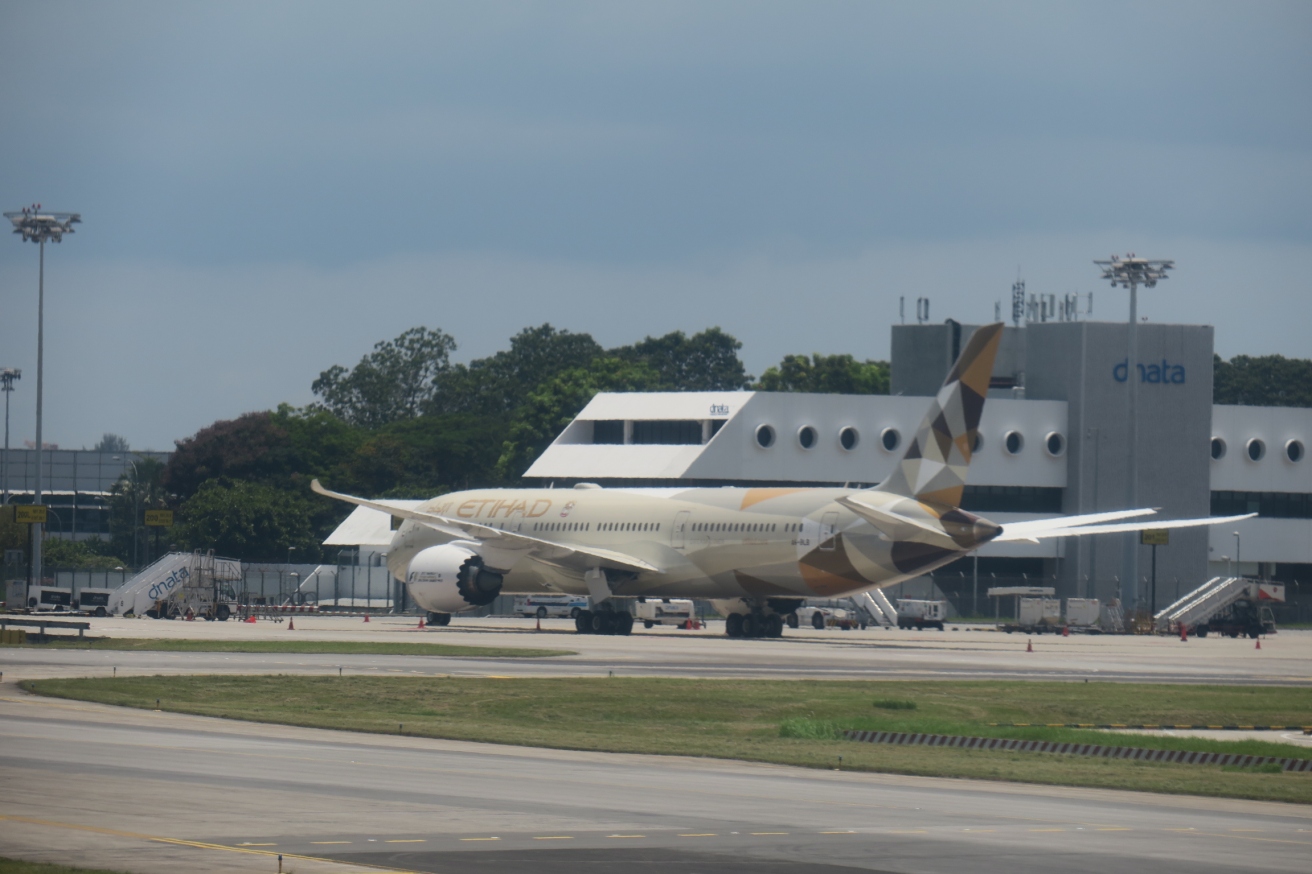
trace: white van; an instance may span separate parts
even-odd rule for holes
[[[536,595],[517,596],[514,601],[513,612],[517,615],[529,618],[576,618],[580,612],[589,608],[589,602],[586,596],[562,594],[534,594]]]
[[[684,599],[656,599],[638,598],[633,607],[634,620],[643,622],[645,628],[649,629],[657,625],[687,626],[695,617],[693,601]]]
[[[88,613],[98,617],[107,616],[110,610],[110,601],[115,589],[101,588],[84,588],[79,590],[71,605],[73,612]]]

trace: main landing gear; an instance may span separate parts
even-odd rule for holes
[[[427,625],[432,626],[449,626],[452,614],[446,613],[439,613],[430,611],[427,615]]]
[[[600,610],[579,610],[575,619],[576,631],[581,634],[630,635],[634,624],[634,617],[626,611]]]
[[[732,638],[778,638],[782,636],[784,625],[784,618],[776,613],[751,613],[747,614],[731,613],[726,617],[726,634]]]

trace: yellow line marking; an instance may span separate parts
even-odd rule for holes
[[[309,843],[316,845],[335,845],[348,844],[353,843],[350,841],[312,841]]]
[[[573,836],[537,836],[532,839],[537,840],[565,840],[574,839]]]
[[[0,815],[0,821],[18,822],[45,827],[69,829],[126,838],[202,849],[221,850],[231,852],[272,857],[281,855],[290,860],[313,861],[336,865],[347,864],[341,861],[308,855],[289,853],[278,853],[274,851],[249,847],[225,845],[145,834],[92,826],[11,815]],[[354,866],[402,874],[416,874],[416,872],[358,862],[353,862]]]
[[[647,836],[638,834],[630,835],[613,834],[606,837],[611,838],[619,839],[623,838],[644,838]]]
[[[241,847],[257,847],[276,846],[276,843],[261,843],[243,842],[235,845]]]
[[[473,837],[471,838],[465,838],[459,839],[462,841],[495,841],[499,840],[499,837]]]
[[[426,842],[426,839],[390,839],[383,842],[390,843],[417,843]]]
[[[754,832],[750,835],[757,836],[787,835],[788,835],[788,832]]]
[[[718,836],[717,833],[686,833],[677,835],[680,837],[699,837],[714,836]]]

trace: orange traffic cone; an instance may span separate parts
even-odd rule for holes
[[[542,630],[541,625],[540,617],[541,616],[537,617],[536,628],[535,630],[539,632]]]
[[[254,614],[249,614],[245,621],[249,624],[253,624],[257,622],[256,618]]]
[[[422,616],[419,620],[417,628],[421,630],[425,628],[425,622]]]
[[[1260,638],[1257,638],[1256,641],[1256,647],[1255,647],[1257,650],[1261,650],[1261,645]]]
[[[364,620],[362,620],[366,623],[370,622],[369,614],[366,613],[364,616]]]
[[[1026,652],[1033,653],[1032,639],[1027,639],[1027,648]]]
[[[1064,625],[1062,629],[1062,637],[1069,637],[1070,635],[1069,631],[1069,627]]]
[[[1187,627],[1184,623],[1180,623],[1179,626],[1180,636],[1180,640],[1183,642],[1187,641]]]
[[[288,624],[288,630],[294,630],[294,620],[290,618],[289,617]]]

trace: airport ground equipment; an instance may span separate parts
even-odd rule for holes
[[[791,627],[809,626],[817,630],[823,630],[827,628],[837,628],[843,630],[858,628],[864,629],[867,624],[848,599],[835,599],[824,601],[809,601],[792,612],[785,621]]]
[[[72,601],[71,607],[74,612],[87,613],[100,617],[107,616],[116,590],[108,588],[93,588],[87,587],[78,591]]]
[[[576,595],[562,594],[530,594],[514,598],[513,613],[526,618],[568,618],[575,619],[581,611],[589,609],[589,602],[587,598]]]
[[[657,625],[673,625],[690,628],[692,623],[696,621],[694,601],[686,599],[670,599],[638,598],[633,607],[634,620],[643,622],[644,627],[649,629]]]
[[[206,554],[197,549],[194,553],[170,552],[136,575],[115,592],[112,612],[126,616],[145,615],[154,618],[181,618],[190,611],[193,616],[225,621],[235,612],[237,599],[233,584],[242,580],[241,562],[237,560],[214,557],[212,550]]]
[[[1089,631],[1097,630],[1102,614],[1102,603],[1097,599],[1067,598],[1064,603],[1063,619],[1064,625],[1073,630]]]
[[[84,632],[90,629],[90,623],[71,621],[47,619],[18,619],[11,616],[0,615],[0,632],[12,626],[38,627],[38,634],[44,639],[47,628],[77,629],[79,638],[84,637]]]
[[[1285,599],[1284,584],[1261,582],[1240,577],[1215,577],[1154,615],[1154,623],[1157,630],[1163,633],[1176,633],[1182,624],[1192,633],[1205,636],[1210,630],[1235,636],[1241,633],[1247,634],[1257,628],[1271,627],[1271,631],[1260,633],[1274,633],[1274,623],[1269,606],[1263,603],[1283,603]]]
[[[942,631],[947,614],[948,605],[946,601],[937,600],[899,599],[897,603],[897,618],[898,627],[903,629],[912,628],[919,630],[926,628],[935,628]]]
[[[1035,597],[1050,598],[1054,596],[1056,591],[1054,587],[1040,586],[1005,586],[989,588],[986,593],[987,597],[995,598],[995,616],[1000,622],[1001,599],[1005,597],[1013,597],[1017,599],[1013,615],[1014,619],[1018,621],[1020,617],[1019,599],[1026,597]]]
[[[32,613],[43,612],[73,612],[73,594],[71,589],[43,586],[27,586],[26,605],[28,611]]]
[[[865,592],[858,593],[853,599],[857,606],[865,610],[870,616],[871,624],[878,624],[886,628],[898,624],[898,612],[881,589],[875,589]]]

